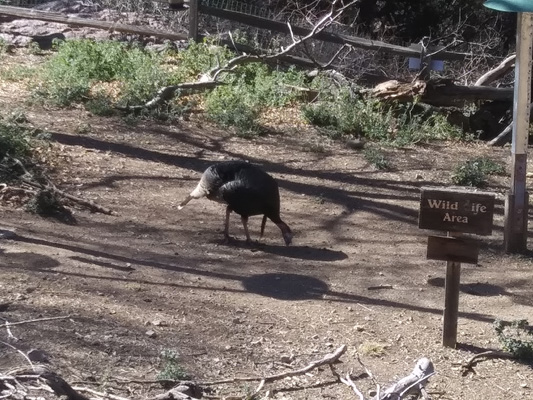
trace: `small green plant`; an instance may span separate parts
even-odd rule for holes
[[[109,41],[94,41],[84,39],[60,42],[55,45],[57,52],[44,66],[42,74],[43,82],[36,90],[37,95],[61,106],[67,106],[72,103],[85,101],[93,97],[91,90],[94,86],[103,82],[117,83],[113,89],[118,89],[118,97],[115,101],[120,104],[135,104],[151,98],[159,88],[169,83],[169,79],[162,66],[162,56],[136,47],[129,47],[124,43]],[[96,96],[101,104],[102,91],[97,91]]]
[[[161,380],[176,381],[189,379],[190,377],[186,372],[184,368],[180,365],[178,359],[179,357],[177,352],[173,350],[166,349],[161,352],[161,357],[162,367],[161,371],[157,374],[157,379]]]
[[[38,43],[34,41],[31,41],[28,45],[27,50],[28,54],[35,55],[41,55],[42,53],[42,51]]]
[[[500,320],[496,320],[493,325],[499,341],[503,349],[510,352],[519,359],[533,359],[533,331],[529,325],[527,320],[517,320],[510,322],[504,322]]]
[[[0,38],[0,55],[3,54],[7,53],[9,48],[7,41],[2,38]]]
[[[416,104],[384,104],[375,99],[362,97],[354,94],[348,88],[338,89],[325,88],[330,91],[321,95],[322,100],[313,104],[303,105],[302,110],[304,118],[311,124],[323,128],[323,132],[334,138],[364,137],[370,140],[398,147],[408,146],[432,140],[455,139],[464,139],[459,128],[454,127],[448,123],[444,115],[434,114],[429,116],[417,109]]]
[[[379,170],[385,170],[390,169],[390,163],[386,158],[383,152],[376,148],[371,147],[363,149],[363,154],[366,160],[372,165]]]
[[[38,191],[36,195],[32,199],[26,203],[26,210],[43,216],[53,216],[64,212],[65,208],[62,203],[60,197],[52,190],[45,190],[47,189]]]
[[[466,162],[457,166],[452,175],[452,182],[457,185],[465,186],[480,187],[486,186],[488,175],[501,174],[505,172],[504,166],[484,157],[480,157],[475,159],[466,161]]]
[[[0,161],[7,155],[18,158],[23,158],[29,155],[31,148],[31,132],[27,129],[17,124],[0,120]]]
[[[93,114],[101,116],[111,116],[115,114],[115,110],[113,109],[113,105],[111,99],[103,93],[99,93],[85,103],[85,108]]]
[[[366,355],[376,357],[380,357],[384,355],[386,351],[387,346],[383,344],[375,342],[365,342],[360,345],[358,349],[360,353]]]
[[[206,100],[205,108],[208,118],[220,125],[224,127],[235,127],[236,133],[240,136],[249,138],[258,135],[262,133],[262,129],[257,121],[259,114],[259,109],[252,104],[246,92],[226,86],[218,88],[209,95]]]
[[[226,47],[216,46],[212,40],[206,39],[202,43],[190,42],[185,50],[180,51],[177,55],[176,59],[178,67],[174,70],[172,80],[178,82],[193,81],[197,79],[199,74],[204,73],[218,65],[222,65],[226,61],[230,59],[232,54]]]
[[[33,66],[11,65],[1,66],[0,71],[0,78],[6,81],[18,82],[32,78],[36,75],[37,68]]]
[[[92,126],[88,123],[84,122],[80,122],[75,128],[75,133],[79,134],[81,135],[90,133],[92,129]]]

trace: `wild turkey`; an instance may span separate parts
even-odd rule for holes
[[[292,233],[288,225],[283,222],[280,217],[280,199],[278,185],[274,178],[261,169],[256,165],[241,161],[216,162],[205,170],[197,186],[181,203],[178,207],[180,211],[190,200],[205,197],[211,200],[227,204],[224,232],[225,239],[229,241],[229,218],[232,211],[240,215],[248,243],[251,241],[247,224],[249,216],[264,214],[261,226],[261,238],[263,234],[267,218],[274,222],[280,229],[286,245],[290,244],[292,240]]]

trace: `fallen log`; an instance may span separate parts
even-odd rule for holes
[[[408,102],[419,101],[436,106],[462,106],[466,103],[484,100],[512,101],[513,97],[513,88],[499,88],[484,86],[470,86],[456,85],[453,81],[445,79],[428,81],[416,80],[413,82],[402,82],[395,80],[387,81],[376,86],[371,92],[373,96],[381,100],[394,100],[402,102]]]
[[[13,18],[32,19],[65,24],[71,26],[90,27],[105,30],[133,34],[143,36],[153,36],[171,40],[188,40],[187,35],[183,34],[159,30],[143,26],[138,26],[105,21],[96,20],[77,17],[67,16],[59,13],[30,9],[30,10],[18,7],[0,5],[0,17],[5,18]]]

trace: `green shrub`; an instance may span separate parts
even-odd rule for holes
[[[176,56],[177,66],[173,73],[173,81],[177,83],[196,80],[199,74],[204,73],[222,64],[231,58],[232,52],[225,47],[213,45],[213,42],[206,39],[203,43],[190,42],[185,50],[178,52]]]
[[[37,73],[37,67],[18,65],[8,65],[0,68],[0,78],[6,81],[17,82],[32,78],[33,79]]]
[[[224,127],[234,127],[238,135],[245,137],[251,137],[262,133],[261,127],[258,123],[259,111],[258,107],[254,106],[248,93],[241,89],[228,86],[224,86],[218,88],[208,95],[205,105],[205,110],[209,119]]]
[[[64,212],[65,208],[62,203],[59,195],[57,195],[54,191],[50,190],[39,190],[36,195],[31,198],[25,205],[26,210],[33,213],[44,216],[51,216],[59,214]]]
[[[454,139],[461,139],[462,132],[457,128],[450,125],[442,115],[434,114],[427,117],[422,114],[414,112],[415,104],[406,105],[402,104],[385,105],[377,100],[356,97],[347,89],[335,90],[325,95],[323,100],[313,104],[306,105],[302,107],[303,116],[309,123],[324,128],[326,133],[334,138],[343,137],[355,137],[362,136],[370,140],[400,147],[433,140]],[[336,92],[336,96],[331,94]]]
[[[0,55],[8,52],[9,46],[7,42],[2,38],[0,38]]]
[[[176,381],[189,379],[190,377],[186,372],[184,368],[180,365],[178,359],[179,357],[176,351],[170,350],[163,350],[161,353],[162,370],[157,374],[157,379],[161,380],[165,380]]]
[[[516,320],[508,323],[498,320],[496,320],[493,325],[499,341],[503,349],[510,352],[519,359],[533,359],[533,332],[530,327],[527,320]]]
[[[110,41],[103,41],[99,42],[84,39],[60,42],[56,46],[57,52],[45,65],[43,71],[43,85],[36,90],[39,95],[61,106],[67,106],[74,102],[80,102],[92,98],[90,91],[95,84],[101,82],[120,82],[118,103],[137,103],[145,100],[155,94],[156,90],[165,85],[168,80],[161,65],[163,60],[159,55],[149,52],[137,47],[129,47],[122,43]],[[98,91],[98,96],[103,95]]]
[[[112,100],[108,96],[103,93],[97,93],[92,99],[88,100],[85,104],[85,108],[93,114],[101,116],[111,116],[115,114],[115,111],[113,107]]]
[[[7,155],[18,158],[23,158],[29,155],[31,150],[31,141],[30,143],[31,136],[28,130],[14,123],[6,122],[0,120],[0,161]]]
[[[374,148],[366,148],[362,151],[364,156],[367,161],[379,170],[386,170],[390,168],[389,162],[386,158],[384,153],[378,149]]]
[[[480,157],[475,159],[466,161],[455,168],[451,179],[454,184],[463,186],[482,187],[486,186],[488,175],[501,174],[505,172],[504,166],[484,157]]]

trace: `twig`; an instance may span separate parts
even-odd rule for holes
[[[100,212],[104,214],[111,215],[115,213],[113,211],[97,204],[90,200],[86,200],[76,196],[67,193],[59,189],[54,185],[50,181],[47,186],[26,178],[21,178],[21,180],[31,186],[38,188],[42,190],[50,190],[55,193],[56,193],[65,198],[75,202],[89,208],[94,211]]]
[[[26,354],[14,346],[6,342],[2,341],[0,341],[0,343],[15,350],[23,356],[30,365],[33,371],[35,369],[34,365]]]
[[[1,325],[0,324],[0,328],[3,327],[13,326],[25,324],[29,323],[33,323],[47,321],[65,319],[71,318],[70,314],[68,316],[48,317],[29,320],[27,320],[16,322],[6,322],[5,324]]]
[[[474,372],[473,367],[480,361],[479,359],[484,357],[488,359],[491,358],[499,358],[514,359],[518,359],[515,355],[509,352],[500,351],[496,350],[491,350],[483,352],[474,355],[471,358],[461,365],[462,373],[463,376],[470,372]]]
[[[420,385],[419,390],[420,390],[424,387],[422,383],[428,379],[430,377],[436,374],[436,372],[434,371],[422,377],[418,380],[407,387],[400,393],[399,398],[403,398],[406,394],[408,394],[411,389],[418,385]]]
[[[364,396],[363,395],[359,390],[355,384],[352,380],[349,373],[348,372],[345,378],[340,377],[341,382],[351,387],[354,392],[359,398],[360,400],[364,400]]]
[[[95,390],[89,388],[76,386],[71,389],[73,389],[80,392],[89,393],[100,397],[107,398],[114,400],[129,400],[131,399],[127,398],[107,393],[95,391]]]
[[[297,376],[305,374],[310,371],[324,365],[328,364],[330,365],[336,362],[345,353],[347,348],[346,345],[342,345],[333,353],[326,355],[323,359],[314,361],[305,367],[297,370],[291,371],[265,377],[238,377],[216,381],[206,382],[201,382],[200,385],[208,386],[229,383],[263,380],[265,381],[265,383],[283,379],[289,377]]]
[[[8,339],[12,339],[16,341],[20,340],[14,336],[11,331],[9,326],[10,326],[9,322],[8,320],[4,318],[0,318],[1,319],[5,321],[6,321],[4,326],[5,326],[8,335]]]

